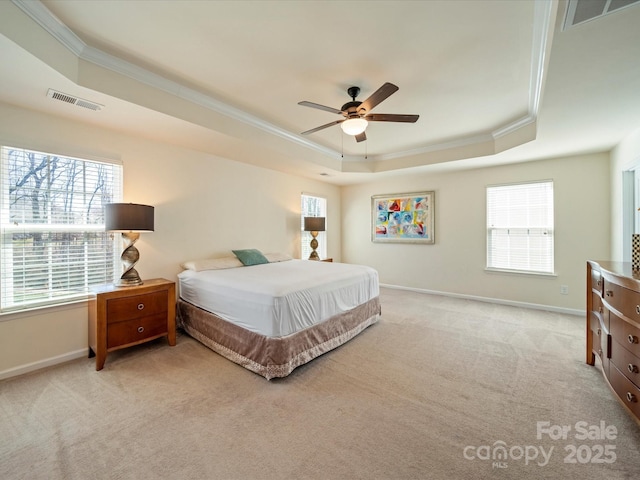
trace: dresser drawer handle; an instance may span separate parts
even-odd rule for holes
[[[143,326],[139,326],[137,329],[138,333],[142,333],[144,332],[144,328]]]
[[[632,364],[628,364],[628,371],[631,373],[638,373],[639,371],[638,367],[636,365]]]
[[[142,303],[141,303],[137,305],[137,309],[139,310],[143,310],[145,307],[146,306]]]
[[[599,279],[596,284],[597,286],[601,286],[601,280]]]
[[[627,392],[626,395],[627,401],[631,403],[636,403],[637,401],[636,396],[632,393],[631,392]]]
[[[601,334],[601,330],[599,327],[596,332],[596,333],[599,337]]]
[[[635,344],[638,343],[638,337],[637,337],[633,335],[629,334],[627,338],[629,343],[631,344]]]
[[[613,291],[609,290],[606,291],[606,296],[608,297],[612,297],[613,295]]]
[[[636,313],[640,315],[640,305],[636,305]]]

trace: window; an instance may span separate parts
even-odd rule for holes
[[[487,268],[492,269],[531,273],[554,274],[554,228],[553,181],[492,186],[487,187]]]
[[[119,252],[111,234],[104,231],[104,204],[121,201],[122,166],[9,147],[0,147],[0,233],[1,237],[0,258],[0,311],[5,312],[61,303],[85,297],[92,285],[112,282]]]
[[[312,251],[310,244],[312,238],[310,232],[304,232],[304,217],[309,216],[326,217],[326,206],[327,202],[325,198],[303,194],[302,193],[301,198],[301,259],[308,259]],[[321,259],[327,258],[326,232],[319,232],[317,238],[319,245],[316,250]],[[325,228],[327,226],[325,221]]]

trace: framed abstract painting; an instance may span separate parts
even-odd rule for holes
[[[420,243],[431,244],[435,243],[434,220],[434,208],[435,192],[431,191],[420,192],[388,195],[372,195],[372,241],[383,243]]]

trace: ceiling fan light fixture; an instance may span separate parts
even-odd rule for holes
[[[349,118],[340,124],[342,129],[346,134],[355,136],[360,134],[365,131],[368,125],[368,121],[363,118]]]

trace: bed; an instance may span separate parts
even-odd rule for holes
[[[377,271],[367,266],[302,260],[296,260],[284,254],[266,254],[265,259],[269,262],[246,266],[234,257],[185,263],[179,276],[178,324],[186,333],[226,358],[268,379],[287,376],[297,367],[345,343],[378,321],[381,312]]]

